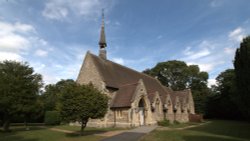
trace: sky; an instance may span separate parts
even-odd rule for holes
[[[215,78],[223,71],[233,67],[233,62],[235,51],[240,45],[241,40],[246,36],[250,34],[250,0],[132,0],[45,0],[41,1],[35,0],[0,0],[0,61],[6,60],[12,60],[28,62],[30,66],[34,68],[35,72],[42,74],[43,78],[45,84],[55,83],[62,79],[76,79],[85,55],[88,50],[94,54],[98,54],[99,48],[98,43],[101,24],[101,12],[104,8],[105,18],[105,28],[107,44],[107,58],[110,60],[134,69],[140,71],[153,67],[159,62],[174,60],[179,60],[184,61],[189,65],[193,64],[198,65],[201,71],[205,71],[209,73],[209,85],[215,84]]]

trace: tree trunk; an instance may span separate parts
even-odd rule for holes
[[[81,124],[81,132],[80,134],[82,137],[83,133],[83,132],[85,128],[88,121],[88,119],[82,119]]]
[[[25,128],[28,132],[29,129],[28,124],[26,118],[24,121]]]
[[[3,124],[3,128],[4,132],[9,132],[10,131],[9,127],[10,123],[10,120],[9,119],[5,119]]]

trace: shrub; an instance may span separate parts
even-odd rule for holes
[[[158,121],[158,125],[163,126],[169,126],[170,122],[169,120],[161,120],[163,121]]]
[[[60,113],[57,111],[46,111],[45,116],[45,117],[44,121],[46,125],[59,125],[61,121]]]
[[[173,124],[177,125],[181,123],[180,122],[175,120],[174,120]]]

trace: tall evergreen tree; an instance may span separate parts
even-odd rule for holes
[[[242,113],[242,115],[245,115],[245,118],[250,119],[250,101],[249,103],[250,97],[250,36],[244,38],[240,45],[240,49],[239,47],[236,51],[234,63],[236,78],[236,82],[238,93],[238,104]]]

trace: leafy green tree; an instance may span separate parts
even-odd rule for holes
[[[239,47],[236,51],[234,63],[236,78],[236,82],[238,93],[238,104],[243,115],[245,115],[245,116],[246,119],[250,119],[250,101],[249,103],[250,97],[250,36],[244,38],[240,45],[240,49]]]
[[[61,92],[64,88],[65,87],[68,85],[75,83],[74,80],[70,79],[66,79],[68,80],[61,80],[59,81],[55,84],[49,84],[45,86],[45,90],[43,94],[41,95],[41,99],[43,102],[44,106],[44,110],[47,111],[51,111],[55,110],[59,111],[60,110],[59,108],[60,102]]]
[[[170,87],[174,90],[182,90],[186,88],[186,85],[188,81],[187,74],[188,72],[186,63],[182,61],[178,61],[174,60],[173,61],[163,62],[158,63],[155,67],[149,70],[149,69],[143,72],[157,78],[162,84],[168,87]]]
[[[61,112],[62,118],[66,121],[77,121],[81,123],[81,136],[83,133],[83,131],[89,119],[90,118],[94,119],[98,118],[102,118],[106,114],[108,106],[108,97],[104,94],[99,91],[92,85],[91,84],[87,85],[80,85],[75,83],[65,86],[62,91],[61,104]]]
[[[34,73],[34,71],[32,67],[31,67],[26,63],[22,63],[14,61],[4,61],[0,63],[0,110],[4,117],[3,121],[3,125],[4,131],[8,131],[11,118],[14,115],[24,115],[26,120],[31,113],[32,113],[34,109],[34,105],[36,105],[37,99],[39,92],[40,87],[41,89],[42,83],[42,76],[39,74]]]
[[[47,111],[45,112],[44,121],[45,125],[59,125],[61,121],[61,117],[59,112],[57,111]]]
[[[187,88],[191,88],[192,91],[195,104],[195,108],[197,113],[204,113],[205,105],[205,101],[207,96],[209,92],[209,90],[207,86],[208,73],[206,72],[201,72],[198,66],[196,65],[192,65],[188,66],[185,62],[181,61],[173,60],[174,61],[161,62],[157,64],[154,68],[145,70],[143,72],[156,78],[164,85],[168,87],[170,87],[174,90],[182,90]]]
[[[218,75],[216,79],[217,86],[213,86],[213,88],[212,95],[210,95],[209,100],[207,104],[207,113],[206,113],[208,117],[213,118],[233,119],[239,119],[241,118],[241,114],[240,114],[236,99],[237,96],[236,91],[235,77],[235,73],[233,69],[228,69]]]

